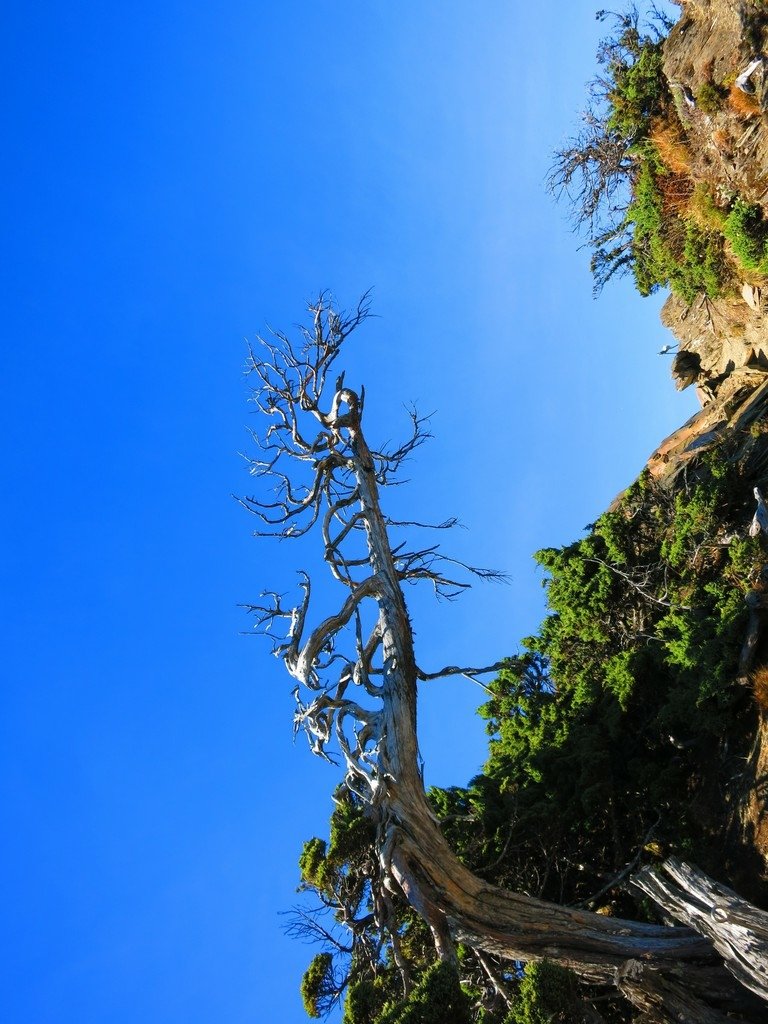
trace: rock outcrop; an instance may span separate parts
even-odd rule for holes
[[[664,69],[684,131],[688,174],[693,185],[704,184],[711,194],[738,197],[761,206],[768,218],[768,5],[747,0],[683,0],[681,16],[664,43]],[[741,283],[716,299],[703,293],[690,305],[678,295],[670,294],[660,316],[679,344],[671,368],[677,388],[695,387],[703,409],[661,444],[648,462],[653,477],[671,487],[695,456],[727,439],[742,438],[739,458],[746,457],[756,478],[768,472],[768,445],[763,443],[763,424],[768,431],[768,288],[764,277],[745,271]]]
[[[768,211],[768,5],[752,0],[684,0],[680,19],[671,30],[664,45],[664,68],[684,133],[686,171],[694,185],[705,185],[713,195],[737,196]],[[679,354],[673,366],[673,375],[680,389],[694,383],[703,406],[721,399],[728,404],[751,383],[756,388],[762,381],[761,371],[768,370],[768,290],[763,277],[744,271],[740,289],[716,299],[702,295],[691,305],[672,294],[662,310],[662,321],[679,341]],[[709,430],[714,411],[700,421],[705,432]],[[736,373],[738,383],[729,380]]]

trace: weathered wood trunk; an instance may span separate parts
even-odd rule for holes
[[[379,846],[382,871],[431,926],[440,956],[452,956],[451,940],[512,960],[548,959],[576,970],[586,981],[614,985],[652,1019],[702,1024],[724,1022],[732,1010],[755,1022],[765,1016],[728,976],[710,940],[714,937],[691,919],[692,928],[673,928],[617,919],[549,903],[492,886],[472,874],[449,849],[427,801],[419,768],[416,723],[417,672],[412,631],[378,496],[372,460],[361,429],[357,395],[346,389],[333,405],[346,404],[348,411],[337,425],[349,429],[354,456],[352,464],[365,523],[371,567],[380,581],[377,594],[383,658],[382,717],[378,749],[378,786],[374,810],[380,829]]]
[[[743,900],[732,890],[714,881],[697,869],[672,857],[663,864],[661,873],[645,867],[632,881],[669,914],[708,938],[721,956],[728,970],[745,986],[761,998],[768,1001],[768,914]]]

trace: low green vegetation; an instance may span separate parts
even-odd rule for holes
[[[647,136],[651,118],[665,106],[667,91],[662,68],[662,40],[658,34],[645,34],[640,30],[638,21],[624,16],[620,21],[621,28],[615,40],[608,41],[603,62],[611,78],[606,93],[610,108],[605,129],[635,143]]]
[[[734,254],[744,268],[768,276],[768,224],[759,205],[747,203],[740,199],[736,199],[726,219],[723,230],[724,235],[732,245]]]
[[[632,228],[632,271],[638,291],[646,297],[659,287],[668,286],[689,304],[702,292],[715,299],[721,292],[726,274],[722,232],[703,228],[692,216],[679,214],[671,217],[665,208],[664,183],[673,176],[664,166],[650,143],[645,146],[634,185],[633,197],[627,212],[627,222]]]
[[[713,82],[705,82],[698,89],[696,93],[696,102],[699,108],[704,112],[710,115],[714,115],[720,111],[727,97],[727,91],[724,87]]]

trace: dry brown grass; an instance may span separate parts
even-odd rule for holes
[[[714,77],[715,58],[710,56],[701,65],[698,70],[698,77],[703,81],[712,81]]]
[[[712,139],[719,151],[727,157],[732,156],[732,141],[727,132],[722,129],[716,129],[712,134]]]
[[[734,84],[730,87],[728,97],[728,103],[732,111],[742,117],[748,118],[758,116],[761,111],[760,105],[756,97],[753,95],[745,93]]]
[[[662,199],[663,209],[667,214],[678,215],[686,212],[694,190],[694,184],[691,178],[685,173],[671,173],[661,174],[656,179],[656,184]]]
[[[768,711],[768,665],[761,665],[752,672],[751,679],[754,697],[759,708],[763,711]]]
[[[652,123],[649,135],[650,140],[655,146],[664,165],[676,174],[681,175],[690,173],[691,165],[691,154],[684,135],[678,127],[670,122],[658,119]]]

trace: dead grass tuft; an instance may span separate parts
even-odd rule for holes
[[[729,88],[728,103],[732,111],[742,117],[748,118],[756,116],[760,114],[761,110],[758,100],[754,95],[745,93],[740,89],[734,85]]]
[[[763,711],[768,711],[768,665],[761,665],[752,672],[751,679],[754,697],[759,708]]]
[[[732,141],[727,132],[722,129],[716,129],[712,134],[712,139],[719,151],[727,157],[732,156]]]
[[[667,214],[679,215],[687,211],[688,206],[694,191],[694,185],[692,180],[687,174],[670,172],[669,174],[662,174],[657,177],[656,184],[662,199],[663,209]]]
[[[655,146],[664,165],[676,174],[689,174],[691,167],[691,154],[684,135],[680,129],[675,125],[659,119],[652,124],[649,135],[651,141]]]

